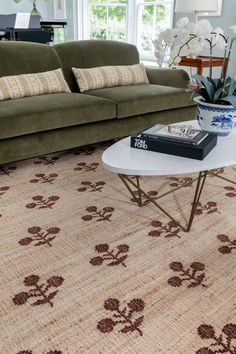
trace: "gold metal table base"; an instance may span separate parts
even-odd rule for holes
[[[135,201],[138,205],[140,207],[144,206],[150,203],[154,204],[157,208],[163,212],[167,217],[173,221],[185,232],[189,232],[193,223],[195,212],[199,202],[207,176],[217,177],[227,181],[231,183],[236,184],[235,182],[228,179],[220,175],[225,170],[221,169],[214,169],[216,170],[204,171],[200,172],[197,178],[192,181],[197,181],[194,195],[193,200],[191,204],[191,209],[189,218],[186,226],[180,224],[180,222],[174,219],[157,201],[167,195],[172,193],[184,186],[180,186],[169,191],[157,197],[153,197],[149,195],[141,188],[140,183],[140,176],[136,176],[132,178],[130,176],[122,174],[118,174],[118,175],[132,196]],[[145,201],[143,201],[143,197],[145,197]],[[136,189],[132,189],[133,186]]]

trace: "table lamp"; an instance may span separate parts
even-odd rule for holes
[[[194,15],[194,22],[196,23],[198,19],[198,17],[200,13],[209,12],[213,12],[218,11],[218,5],[219,1],[217,0],[176,0],[175,12],[189,13],[193,13]]]

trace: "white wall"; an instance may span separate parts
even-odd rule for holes
[[[33,8],[32,3],[28,0],[21,0],[21,2],[16,4],[13,0],[0,0],[0,14],[9,14],[19,12],[31,12],[32,8]],[[48,19],[50,18],[52,14],[53,2],[52,0],[50,2],[46,2],[43,0],[38,0],[37,3],[37,7],[43,17],[43,19]]]

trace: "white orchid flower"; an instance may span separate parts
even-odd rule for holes
[[[159,38],[157,38],[153,40],[152,43],[155,49],[157,49],[162,46],[161,41],[160,42]]]
[[[188,17],[184,17],[180,18],[177,22],[176,27],[182,29],[186,27],[189,23],[189,21]]]
[[[179,55],[182,57],[183,56],[187,56],[191,54],[192,54],[191,51],[187,45],[185,45],[185,46],[181,48]]]
[[[186,28],[186,30],[190,33],[194,34],[196,31],[196,24],[192,22],[188,23],[188,24]]]
[[[172,28],[172,33],[174,37],[178,36],[178,34],[181,30],[182,29],[176,28]]]
[[[213,29],[209,21],[207,20],[202,20],[198,22],[197,22],[195,26],[194,33],[195,34],[199,36],[203,36],[205,37],[209,36]]]
[[[236,34],[236,25],[232,25],[234,26],[230,26],[230,28],[233,32],[234,33]]]
[[[163,49],[159,48],[160,49],[155,49],[154,54],[156,58],[161,59],[164,57],[165,53]]]
[[[199,55],[202,51],[205,45],[205,41],[200,37],[195,37],[197,38],[194,38],[190,41],[188,45],[189,49],[189,54],[194,55]]]
[[[186,43],[189,38],[190,34],[190,32],[186,29],[183,29],[179,30],[177,35],[179,39],[182,43]]]
[[[169,46],[171,46],[173,44],[174,38],[172,29],[169,28],[165,30],[161,32],[160,32],[159,36],[159,40],[162,41],[163,41]]]
[[[213,30],[212,41],[213,45],[215,45],[218,49],[223,50],[224,50],[227,44],[227,43],[224,37],[223,38],[224,33],[224,30],[222,28],[218,27]]]
[[[181,57],[179,56],[180,46],[178,45],[174,47],[170,54],[169,63],[172,66],[176,66],[181,61]]]

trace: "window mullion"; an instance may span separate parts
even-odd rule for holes
[[[128,0],[127,11],[126,22],[127,40],[129,42],[135,44],[137,44],[137,0]]]
[[[109,5],[107,5],[106,8],[106,38],[109,39],[108,37],[109,31],[109,25],[108,27],[109,19]]]

